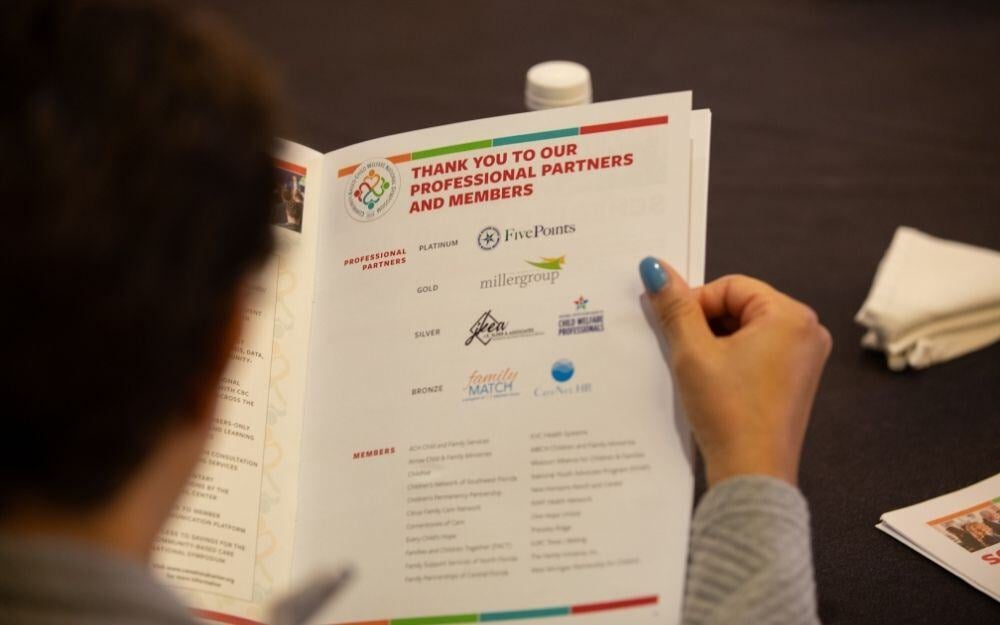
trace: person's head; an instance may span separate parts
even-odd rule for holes
[[[960,537],[965,533],[962,529],[954,525],[949,525],[945,527],[946,531],[955,536]]]
[[[981,541],[985,538],[993,535],[991,528],[980,522],[972,522],[965,524],[964,529],[977,540]]]
[[[299,177],[293,176],[291,182],[282,188],[281,195],[284,206],[286,222],[290,224],[297,225],[301,223],[304,204],[304,200],[301,192],[299,189]]]
[[[998,517],[991,509],[985,509],[980,512],[980,515],[984,521],[996,521]]]
[[[239,323],[240,282],[268,256],[273,244],[268,222],[273,174],[270,152],[273,145],[271,90],[257,63],[225,32],[201,18],[184,18],[164,7],[132,2],[55,0],[5,3],[0,8],[0,62],[4,88],[0,129],[0,194],[6,207],[2,238],[4,303],[4,433],[0,447],[0,519],[26,505],[82,514],[112,500],[173,436],[207,437],[216,384]],[[176,493],[163,493],[168,511]]]

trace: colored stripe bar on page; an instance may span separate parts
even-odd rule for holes
[[[229,625],[264,625],[263,623],[249,619],[244,618],[209,610],[195,609],[191,612],[197,617],[204,620],[212,621]]]
[[[658,602],[658,595],[647,596],[607,602],[587,604],[572,606],[572,614],[579,614],[622,609],[657,604]]]
[[[497,138],[493,140],[493,147],[501,146],[566,137],[571,136],[576,136],[580,134],[580,128],[566,128],[561,129],[530,133]]]
[[[668,115],[567,128],[555,129],[468,142],[415,151],[410,153],[391,156],[385,159],[397,164],[410,161],[490,148],[590,134],[617,131],[650,126],[669,124]],[[360,165],[356,164],[338,170],[338,177],[344,177],[353,174]]]
[[[477,623],[479,614],[457,614],[451,615],[395,619],[389,621],[390,625],[443,625],[467,623]]]
[[[280,159],[274,159],[275,166],[279,168],[302,176],[306,175],[306,168]]]
[[[412,160],[422,159],[462,152],[488,148],[492,146],[492,139],[482,140],[440,147],[413,152],[410,156]]]
[[[345,623],[338,625],[446,625],[466,623],[511,621],[519,620],[568,616],[654,605],[659,604],[659,598],[656,594],[611,601],[555,607],[481,613],[479,614],[471,613],[435,616],[392,619]]]
[[[668,116],[661,116],[616,122],[584,126],[580,127],[580,134],[590,134],[628,129],[655,125],[668,124]]]
[[[532,618],[541,618],[559,616],[566,616],[572,613],[570,607],[557,607],[553,608],[499,612],[484,613],[480,615],[480,621],[485,622],[490,622],[527,619]]]

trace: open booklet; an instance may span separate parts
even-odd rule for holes
[[[877,528],[902,542],[1000,602],[1000,474],[967,487],[912,506],[883,514]]]
[[[679,622],[693,490],[690,440],[656,336],[641,305],[637,265],[646,254],[660,255],[697,285],[704,274],[710,112],[691,110],[691,93],[684,92],[466,122],[377,139],[324,154],[286,143],[276,160],[280,176],[272,214],[280,249],[247,289],[245,328],[220,387],[217,418],[208,450],[156,545],[152,566],[206,620],[248,624],[266,618],[269,603],[316,572],[351,564],[356,574],[348,588],[320,612],[315,623],[445,623],[573,617],[600,612],[602,623]]]

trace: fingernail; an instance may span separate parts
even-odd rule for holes
[[[651,256],[642,259],[639,268],[640,276],[647,291],[652,294],[656,294],[666,286],[668,282],[668,276],[657,259]]]

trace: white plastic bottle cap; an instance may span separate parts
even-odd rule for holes
[[[592,89],[590,71],[581,64],[569,61],[549,61],[534,65],[526,72],[525,103],[528,110],[536,110],[585,104],[592,102]]]

